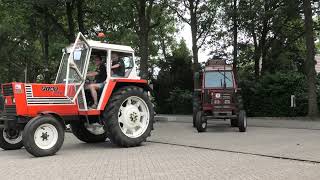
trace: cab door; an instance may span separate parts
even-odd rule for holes
[[[70,51],[68,52],[70,52],[67,65],[67,69],[65,85],[65,96],[67,97],[74,102],[78,96],[78,104],[79,102],[80,99],[81,101],[81,105],[79,104],[79,109],[85,109],[86,105],[85,98],[83,98],[84,94],[84,87],[89,61],[91,50],[91,49],[88,43],[82,33],[79,33]]]

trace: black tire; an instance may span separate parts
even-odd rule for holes
[[[51,116],[47,115],[41,115],[39,116],[34,118],[29,121],[25,127],[23,133],[23,143],[25,147],[28,152],[36,157],[40,157],[53,155],[60,149],[63,144],[64,140],[64,132],[65,134],[64,128],[61,122],[60,122],[55,118]],[[37,130],[44,129],[38,127],[42,127],[44,126],[49,126],[53,128],[53,130],[56,130],[56,135],[55,133],[52,137],[56,137],[57,139],[53,146],[47,149],[41,147],[36,144],[35,137],[36,139],[35,134]],[[48,136],[47,132],[42,132],[41,138],[43,138],[42,141],[49,140],[47,139],[51,136]]]
[[[203,112],[202,111],[198,111],[196,117],[196,128],[198,132],[205,132],[207,128],[207,120],[205,120],[203,116]]]
[[[194,110],[193,115],[193,127],[196,127],[196,112]]]
[[[200,100],[198,96],[196,94],[195,97],[193,99],[193,127],[196,127],[196,119],[197,113],[200,109]]]
[[[239,123],[238,121],[239,129],[239,131],[242,132],[246,132],[247,125],[247,121],[246,112],[244,110],[240,110],[238,119]]]
[[[153,129],[154,117],[154,111],[153,106],[146,92],[144,92],[142,88],[134,86],[127,86],[119,89],[114,92],[109,100],[104,112],[103,117],[108,134],[108,138],[115,144],[122,147],[132,147],[140,145],[142,142],[146,141],[147,137],[151,135],[151,130]],[[133,138],[126,135],[122,132],[118,119],[118,115],[121,105],[125,102],[127,98],[136,96],[144,101],[149,111],[149,123],[144,132],[138,137]]]
[[[230,120],[231,124],[231,127],[238,127],[238,119],[232,119]]]
[[[106,132],[102,134],[98,135],[96,135],[92,133],[88,130],[87,129],[84,122],[74,122],[70,123],[70,126],[73,134],[80,140],[87,143],[94,143],[105,142],[107,137],[107,133]]]
[[[13,129],[9,130],[8,129],[0,128],[0,148],[4,149],[5,150],[12,150],[21,149],[23,146],[22,137],[22,133],[21,131],[17,129]]]

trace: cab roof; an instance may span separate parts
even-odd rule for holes
[[[99,41],[89,40],[87,40],[88,43],[90,47],[94,48],[95,49],[109,49],[119,51],[129,52],[133,53],[134,51],[130,46],[120,45],[104,43]]]
[[[131,53],[134,53],[134,50],[129,46],[122,45],[110,44],[98,41],[90,40],[85,41],[88,43],[91,48],[95,49],[106,50],[110,50],[108,49],[115,51]],[[61,51],[65,52],[65,49],[67,52],[71,52],[72,48],[74,44],[71,44],[64,49]]]

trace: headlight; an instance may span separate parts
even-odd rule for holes
[[[230,100],[226,100],[225,99],[224,104],[230,104]]]
[[[214,100],[214,104],[220,104],[220,100]]]
[[[216,98],[220,98],[221,96],[221,94],[220,93],[216,93],[215,96]]]

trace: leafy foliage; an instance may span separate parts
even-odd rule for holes
[[[175,114],[190,114],[192,111],[192,92],[189,90],[183,90],[179,88],[174,88],[170,93],[169,98],[165,101],[167,101],[167,106],[168,110],[167,112]]]
[[[190,53],[186,45],[184,40],[180,40],[182,41],[172,50],[172,56],[160,61],[158,66],[161,68],[156,80],[154,81],[156,94],[157,108],[157,113],[190,113],[192,108],[192,99],[188,99],[190,95],[192,95],[193,84],[192,77],[192,71],[191,66],[192,62]]]
[[[300,73],[292,72],[279,72],[272,74],[267,74],[261,78],[258,82],[243,80],[240,84],[242,88],[241,92],[244,99],[245,107],[249,116],[305,116],[307,112],[308,105],[307,104],[307,92],[306,79],[304,75]],[[296,108],[291,108],[291,95],[295,95],[296,99]]]

